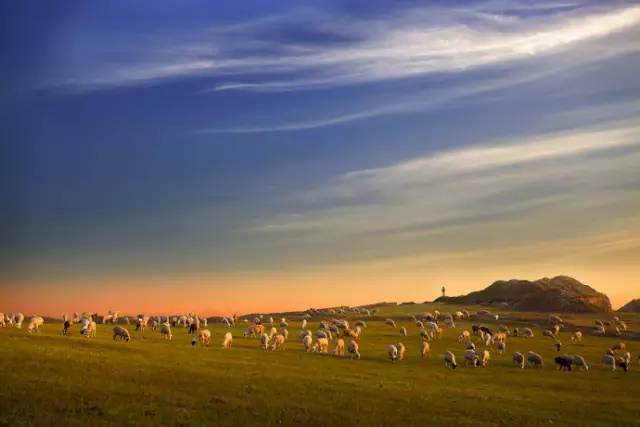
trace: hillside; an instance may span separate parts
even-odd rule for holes
[[[467,304],[498,305],[521,311],[562,312],[608,312],[612,311],[609,298],[604,294],[570,277],[564,276],[559,276],[552,278],[544,278],[533,281],[512,279],[508,281],[499,280],[483,290],[456,297],[440,297],[435,301],[450,304]]]
[[[640,313],[640,298],[632,300],[628,303],[619,309],[618,310],[619,312]]]

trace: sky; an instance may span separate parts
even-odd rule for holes
[[[609,295],[615,308],[640,295],[640,3],[627,1],[312,1],[126,1],[4,2],[0,3],[0,278],[0,310],[43,314],[114,309],[135,313],[196,312],[206,314],[285,310],[391,301],[426,301],[437,297],[443,284],[451,296],[479,289],[499,279],[532,279],[567,274]]]

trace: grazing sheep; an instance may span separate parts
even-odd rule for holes
[[[512,360],[517,364],[523,369],[524,369],[525,363],[525,359],[523,355],[519,352],[515,352],[513,355],[513,356]]]
[[[534,334],[531,328],[525,327],[527,328],[523,328],[521,336],[525,338],[534,338]]]
[[[209,345],[211,342],[211,334],[210,330],[206,329],[202,329],[198,331],[197,338],[195,336],[192,341],[192,345],[195,345],[196,342],[200,342],[203,345]]]
[[[285,337],[281,334],[277,335],[271,339],[271,351],[280,350],[284,350]]]
[[[572,335],[571,337],[571,341],[574,342],[582,342],[582,339],[583,335],[581,331],[575,331]]]
[[[502,355],[506,349],[506,344],[504,341],[500,341],[496,343],[496,347],[498,351],[499,354]]]
[[[137,319],[136,327],[136,331],[141,331],[143,332],[147,325],[147,319],[142,317],[141,317]]]
[[[518,329],[517,327],[513,329],[512,334],[514,337],[518,337],[519,335],[519,327]]]
[[[385,324],[394,328],[396,328],[396,324],[394,320],[390,318],[386,318],[388,319],[385,319]]]
[[[624,352],[626,348],[626,344],[622,342],[618,342],[614,344],[613,344],[610,349],[614,352],[619,352],[617,351]]]
[[[222,348],[225,349],[231,349],[232,341],[233,340],[232,333],[230,332],[226,332],[223,337],[222,344]]]
[[[475,345],[472,341],[468,341],[465,346],[465,349],[468,350],[476,350],[476,346]]]
[[[121,326],[116,326],[112,329],[113,333],[113,340],[116,340],[116,338],[123,339],[128,342],[131,339],[129,331]]]
[[[559,352],[562,346],[562,342],[554,338],[554,347],[558,353]]]
[[[424,341],[423,341],[420,348],[420,354],[421,358],[429,357],[428,356],[428,355],[430,351],[430,346],[428,342]]]
[[[171,328],[169,322],[165,322],[160,325],[160,334],[166,339],[171,341],[172,339],[172,333]]]
[[[457,366],[455,355],[450,351],[446,351],[443,356],[445,367],[455,369]]]
[[[568,355],[564,355],[560,356],[556,356],[554,359],[555,363],[559,366],[559,370],[563,370],[572,371],[572,369],[571,365],[572,365],[574,360],[572,356]]]
[[[359,352],[359,348],[358,343],[354,340],[350,340],[350,341],[347,347],[347,351],[352,355],[352,358],[355,358],[359,360],[361,356]]]
[[[615,357],[609,354],[605,354],[602,358],[602,363],[606,366],[611,366],[613,372],[614,371],[616,370],[616,361]]]
[[[244,331],[243,336],[246,337],[255,337],[260,335],[265,332],[264,331],[264,325],[260,324],[254,324],[249,327]]]
[[[21,313],[19,312],[15,314],[15,315],[13,318],[13,323],[14,323],[16,328],[20,329],[22,328],[22,324],[24,321],[25,316]]]
[[[306,328],[307,324],[307,319],[305,318],[303,318],[301,328],[304,329]]]
[[[497,329],[499,330],[497,331],[504,334],[508,334],[510,332],[509,328],[505,325],[499,325]]]
[[[367,325],[365,321],[359,320],[354,323],[354,324],[356,327],[367,328]]]
[[[401,327],[400,330],[400,336],[405,337],[407,336],[407,331],[405,327]]]
[[[305,349],[305,351],[309,352],[312,351],[313,343],[313,339],[311,335],[305,335],[302,340],[303,345]],[[265,336],[269,337],[265,334],[264,336]]]
[[[494,336],[493,341],[494,343],[499,342],[507,343],[506,342],[507,338],[507,334],[503,332],[499,332]]]
[[[562,319],[559,316],[555,315],[550,315],[549,318],[549,320],[552,325],[561,325],[564,323]]]
[[[544,362],[542,357],[538,354],[532,351],[528,351],[526,355],[529,365],[536,368],[540,368],[544,367]]]
[[[429,341],[431,340],[431,336],[425,329],[421,329],[420,331],[420,335],[424,340]]]
[[[465,351],[464,357],[465,361],[465,366],[468,366],[470,362],[474,367],[475,367],[479,366],[480,362],[480,360],[475,350],[470,349]]]
[[[394,344],[390,344],[389,346],[388,344],[387,350],[388,356],[392,362],[396,362],[394,361],[398,360],[398,349]]]
[[[424,328],[424,325],[422,321],[418,320],[415,323],[416,327],[421,328],[421,329]]]
[[[312,347],[312,352],[325,353],[329,352],[328,351],[329,343],[327,338],[317,338],[316,341]]]
[[[396,360],[400,361],[403,360],[406,348],[405,347],[403,343],[400,342],[396,344],[396,346],[398,353],[398,359]]]
[[[585,371],[589,371],[589,367],[583,357],[579,355],[574,355],[572,356],[573,360],[573,364],[579,368],[580,370],[584,369]]]
[[[601,325],[597,326],[596,327],[593,332],[595,336],[605,336],[606,332],[606,330],[604,326],[599,326]]]
[[[31,333],[35,330],[35,332],[39,332],[44,323],[44,319],[39,316],[35,316],[30,319],[30,321],[28,327],[28,332]]]
[[[281,328],[281,333],[285,338],[285,340],[288,339],[289,332],[287,328]]]
[[[459,335],[457,340],[461,343],[466,341],[470,341],[470,334],[468,330],[463,330],[461,334]]]
[[[548,337],[555,337],[555,336],[554,332],[548,329],[544,329],[546,330],[543,330],[543,336]]]
[[[344,340],[341,338],[336,341],[335,347],[333,351],[333,355],[336,356],[344,356],[345,352],[345,344]]]
[[[628,365],[627,366],[631,364],[631,353],[629,352],[625,352],[623,358],[624,362]]]
[[[260,348],[264,350],[266,350],[269,348],[270,338],[268,334],[264,333],[260,336]],[[307,336],[310,340],[310,336],[308,335],[304,337],[306,338]],[[304,340],[303,338],[303,342],[304,344]]]
[[[88,338],[95,338],[96,336],[97,329],[97,325],[95,321],[84,318],[83,318],[81,322],[81,335],[82,335]]]

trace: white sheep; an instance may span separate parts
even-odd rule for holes
[[[314,352],[323,353],[327,353],[328,351],[329,343],[327,338],[323,338],[319,337],[316,341],[312,347],[312,351]]]
[[[573,361],[574,366],[575,365],[581,370],[583,369],[587,371],[589,370],[589,367],[583,357],[579,355],[572,355],[571,357]]]
[[[461,334],[459,335],[457,339],[459,343],[465,342],[470,340],[470,334],[468,330],[463,330]]]
[[[15,314],[13,319],[16,328],[20,329],[22,328],[22,324],[24,321],[25,316],[21,313],[19,312]]]
[[[445,367],[455,369],[457,366],[455,355],[450,351],[446,351],[443,356]]]
[[[405,327],[401,327],[400,330],[400,336],[405,337],[407,336],[407,331]]]
[[[420,348],[420,354],[421,358],[429,357],[428,356],[428,355],[430,351],[430,345],[428,342],[424,341],[423,341]]]
[[[307,324],[307,320],[305,317],[302,321],[302,323],[301,328],[304,329],[306,328]]]
[[[81,323],[81,335],[82,335],[88,338],[96,338],[97,326],[96,322],[87,318],[82,318]]]
[[[485,349],[483,352],[481,357],[480,358],[481,363],[483,367],[484,367],[488,366],[490,359],[490,353],[489,351]]]
[[[312,351],[313,343],[313,339],[311,335],[305,335],[302,340],[303,345],[305,349],[305,351],[309,352]]]
[[[385,319],[385,324],[394,328],[396,328],[396,324],[394,320],[390,318],[386,318],[388,319]]]
[[[359,360],[361,356],[359,352],[359,348],[358,343],[354,340],[350,340],[350,341],[347,347],[347,351],[352,355],[352,358],[355,358]]]
[[[280,350],[284,350],[285,337],[281,334],[278,334],[272,338],[271,341],[271,351]]]
[[[519,352],[515,352],[513,355],[513,356],[512,360],[517,364],[523,369],[524,369],[525,363],[525,359],[523,355]]]
[[[172,340],[172,333],[170,325],[168,322],[166,322],[161,324],[160,328],[160,332],[163,337],[168,340]]]
[[[521,336],[524,338],[534,338],[534,334],[531,328],[527,327],[526,327],[522,329],[522,331]]]
[[[571,341],[574,342],[582,342],[582,339],[583,335],[581,331],[575,331],[572,335],[571,337]]]
[[[392,362],[395,362],[397,359],[398,361],[398,348],[393,344],[389,344],[387,348],[387,352],[389,357]]]
[[[611,366],[613,372],[614,371],[616,370],[616,361],[615,357],[609,354],[605,354],[602,359],[602,363],[606,366]]]
[[[406,348],[402,342],[400,342],[396,344],[396,347],[398,351],[398,361],[399,361],[403,360]]]
[[[528,363],[532,366],[536,368],[540,368],[544,367],[544,364],[542,356],[532,351],[528,351],[526,355]]]
[[[112,329],[113,333],[113,340],[116,340],[116,338],[122,339],[128,342],[131,339],[129,331],[121,326],[116,326]]]
[[[268,350],[270,342],[270,338],[268,334],[264,333],[260,336],[260,348],[264,350]]]
[[[44,323],[44,319],[39,316],[35,316],[30,319],[30,321],[28,327],[28,332],[31,333],[35,330],[35,332],[39,332]]]
[[[469,349],[465,351],[464,356],[465,365],[466,367],[470,363],[475,367],[479,366],[480,362],[480,360],[475,350]]]
[[[337,340],[336,339],[335,349],[334,347],[333,354],[335,356],[344,356],[345,352],[345,344],[344,340],[341,338]]]
[[[211,335],[212,337],[210,330],[206,329],[202,329],[198,331],[197,338],[194,337],[194,341],[193,339],[192,343],[194,346],[196,341],[200,342],[203,345],[209,345],[211,342]]]
[[[499,354],[502,355],[506,349],[506,343],[503,341],[499,341],[496,343],[496,347],[497,349]]]
[[[223,337],[222,344],[222,348],[227,349],[231,349],[232,341],[233,340],[232,333],[230,332],[226,332]]]
[[[289,332],[287,328],[281,328],[281,333],[285,338],[285,340],[288,339]]]

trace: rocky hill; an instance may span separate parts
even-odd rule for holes
[[[483,290],[456,297],[440,297],[435,301],[451,304],[470,304],[493,305],[507,307],[514,310],[525,311],[556,312],[611,312],[611,304],[607,296],[573,278],[565,276],[558,276],[553,278],[544,278],[533,281],[515,279],[507,281],[501,280],[495,282]]]
[[[620,312],[640,313],[640,299],[634,299],[619,309],[617,310]]]

